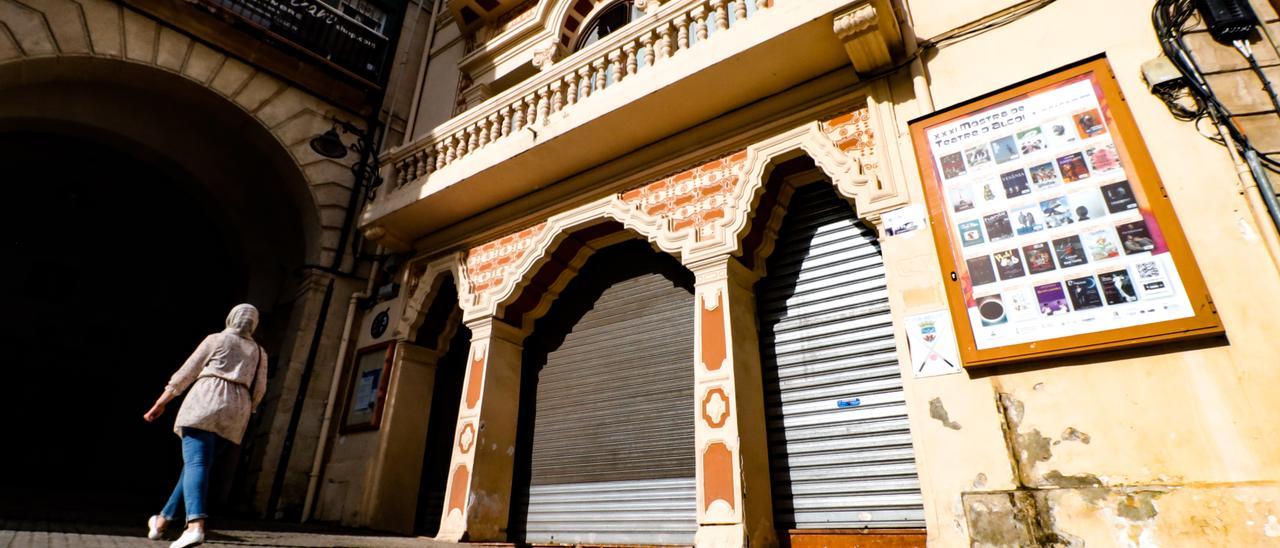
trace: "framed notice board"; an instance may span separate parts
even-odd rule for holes
[[[395,345],[389,341],[364,348],[357,352],[354,365],[348,385],[345,410],[340,428],[341,433],[378,429],[394,360]]]
[[[1178,221],[1106,59],[1089,60],[910,122],[910,127],[962,360],[968,368],[1223,333],[1222,327]]]

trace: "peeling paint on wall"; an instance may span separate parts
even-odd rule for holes
[[[1033,470],[1037,462],[1046,462],[1052,458],[1051,439],[1043,436],[1037,428],[1025,433],[1016,433],[1016,449],[1020,457],[1018,461],[1024,481],[1030,483]]]
[[[979,473],[975,478],[972,485],[974,489],[981,489],[985,487],[988,479],[985,473]]]
[[[945,427],[955,430],[961,430],[962,426],[957,422],[950,420],[948,413],[945,408],[940,397],[934,397],[929,403],[930,417],[935,419],[942,423]]]
[[[1057,529],[1048,499],[1052,491],[1019,489],[1021,490],[986,493],[966,493],[962,496],[965,514],[970,532],[971,547],[980,548],[1039,546],[1044,547],[1066,547],[1083,546],[1084,542],[1080,538]]]
[[[1164,493],[1155,491],[1140,491],[1125,495],[1117,505],[1116,509],[1117,515],[1132,521],[1148,521],[1154,519],[1158,513],[1153,500]]]
[[[1091,442],[1091,438],[1088,434],[1078,430],[1073,427],[1068,427],[1061,435],[1061,441],[1077,441],[1086,445]]]
[[[1097,476],[1091,474],[1065,475],[1057,470],[1052,470],[1043,475],[1044,483],[1050,486],[1059,488],[1082,489],[1096,488],[1104,486],[1101,481]]]

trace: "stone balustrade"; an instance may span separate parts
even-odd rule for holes
[[[569,116],[575,105],[587,102],[597,95],[608,93],[609,89],[642,74],[651,67],[678,60],[681,52],[689,49],[714,45],[717,33],[729,31],[762,13],[774,0],[670,0],[606,38],[548,66],[540,73],[442,124],[422,138],[391,151],[382,158],[384,176],[392,188],[399,188],[429,177],[434,173],[522,130],[547,124],[558,116]]]

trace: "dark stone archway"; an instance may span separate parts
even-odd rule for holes
[[[5,168],[5,198],[0,201],[6,287],[12,290],[2,334],[14,396],[0,399],[3,415],[21,419],[9,438],[18,450],[0,454],[0,488],[21,488],[33,511],[98,504],[118,510],[137,504],[154,513],[163,502],[181,467],[177,439],[170,430],[178,402],[158,424],[148,425],[140,418],[175,369],[205,335],[219,330],[230,305],[251,301],[264,312],[258,338],[276,363],[301,321],[292,305],[304,266],[322,256],[320,213],[306,179],[289,151],[249,113],[196,82],[140,64],[86,57],[36,59],[0,65],[0,164]],[[212,498],[226,502],[244,459],[236,449],[221,455]]]
[[[6,385],[17,387],[0,404],[13,420],[7,437],[15,450],[0,451],[0,484],[69,496],[120,495],[125,500],[163,492],[181,465],[175,435],[166,432],[172,424],[172,412],[161,424],[147,425],[140,416],[162,389],[167,378],[205,335],[219,329],[221,315],[247,293],[248,271],[227,238],[196,196],[147,163],[96,142],[47,133],[13,132],[0,134],[0,162],[12,184],[5,187],[0,213],[6,267],[2,274],[10,291],[0,335],[10,366]],[[78,162],[59,161],[60,150],[77,149]]]

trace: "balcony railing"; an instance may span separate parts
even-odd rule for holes
[[[652,67],[677,60],[681,52],[713,42],[718,34],[729,31],[755,17],[771,4],[770,0],[670,0],[658,11],[635,21],[596,43],[556,63],[550,68],[438,126],[427,136],[390,152],[382,161],[390,167],[387,179],[396,189],[424,178],[528,127],[535,128],[559,116],[566,116],[579,104],[586,103],[621,83],[638,77]]]
[[[375,84],[379,82],[388,39],[318,0],[203,0],[212,5],[232,13],[296,46]]]

